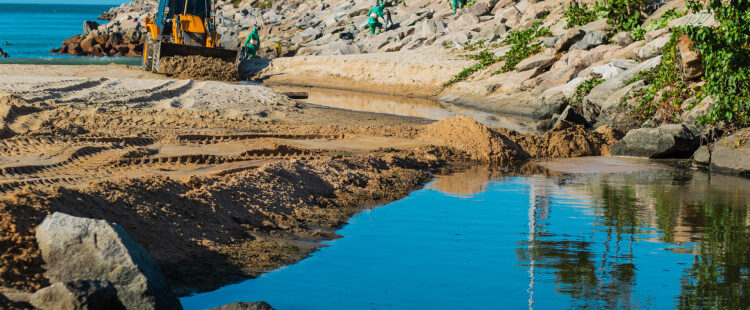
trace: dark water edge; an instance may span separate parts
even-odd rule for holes
[[[240,301],[265,300],[278,309],[547,309],[670,309],[748,309],[750,302],[750,179],[683,169],[657,162],[615,158],[592,158],[549,163],[556,171],[527,166],[515,171],[476,166],[436,178],[427,188],[415,192],[403,200],[356,215],[338,232],[343,238],[327,242],[327,246],[300,262],[263,275],[258,278],[181,299],[185,309],[200,309]]]
[[[0,59],[0,64],[14,64],[37,65],[99,65],[118,64],[134,66],[140,66],[142,63],[142,58],[138,57],[94,57],[79,56],[75,57],[58,57],[26,58],[16,58]]]

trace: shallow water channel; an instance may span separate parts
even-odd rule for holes
[[[426,187],[401,200],[357,214],[337,233],[344,237],[332,241],[303,261],[262,275],[258,278],[182,299],[185,309],[202,309],[239,301],[266,301],[277,309],[527,309],[610,308],[648,309],[689,308],[744,309],[750,304],[750,179],[675,169],[668,165],[622,159],[591,158],[545,163],[556,171],[528,165],[517,171],[502,171],[480,166],[438,177]]]
[[[413,98],[404,96],[344,90],[324,88],[283,85],[271,85],[274,90],[286,92],[304,92],[309,95],[308,99],[303,99],[304,102],[324,106],[350,110],[376,113],[389,114],[436,120],[440,120],[460,115],[470,117],[490,127],[511,129],[526,133],[535,132],[536,120],[530,117],[515,115],[505,115],[497,113],[490,113],[446,104],[423,98]]]

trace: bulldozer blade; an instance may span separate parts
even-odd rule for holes
[[[235,62],[238,51],[219,48],[209,48],[205,47],[176,44],[164,42],[159,42],[157,47],[155,48],[158,55],[156,56],[155,67],[158,71],[158,66],[159,60],[165,57],[176,56],[189,56],[196,55],[221,59],[228,62]]]

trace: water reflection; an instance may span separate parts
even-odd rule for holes
[[[571,167],[587,162],[576,160],[565,163],[567,173],[553,171],[531,164],[507,171],[486,167],[472,167],[440,176],[426,189],[418,191],[401,201],[357,215],[338,233],[343,236],[300,263],[221,290],[182,299],[187,310],[215,306],[235,301],[265,300],[278,309],[490,309],[494,308],[563,309],[599,308],[616,309],[747,309],[750,304],[750,179],[683,170],[652,162],[646,164],[624,160],[593,158],[604,170]]]
[[[633,244],[638,240],[665,243],[674,252],[694,254],[693,265],[683,270],[680,280],[680,294],[675,300],[679,309],[747,309],[750,305],[749,281],[750,277],[750,212],[750,179],[665,168],[657,171],[580,176],[568,181],[571,187],[590,194],[597,202],[594,207],[598,228],[588,236],[580,235],[578,240],[556,240],[560,237],[546,229],[545,222],[549,218],[544,197],[550,197],[535,190],[532,184],[530,190],[529,223],[530,227],[529,240],[521,242],[518,250],[519,262],[528,266],[532,275],[530,282],[533,288],[533,270],[540,267],[554,269],[559,286],[558,291],[572,296],[574,308],[650,308],[650,303],[634,304],[631,295],[634,290],[637,266],[634,262]],[[592,247],[599,239],[602,250],[598,259]],[[660,283],[643,283],[649,287]],[[655,227],[660,234],[652,234]],[[528,306],[533,309],[533,299]]]
[[[309,98],[302,101],[314,104],[350,110],[389,114],[439,120],[461,115],[473,118],[479,122],[491,127],[512,129],[523,133],[536,132],[535,126],[536,122],[533,118],[513,115],[501,115],[448,105],[444,105],[436,101],[426,99],[382,94],[368,93],[333,89],[275,85],[274,89],[281,91],[304,92],[308,93]]]

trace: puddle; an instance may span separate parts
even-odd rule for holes
[[[305,92],[309,95],[308,99],[300,100],[312,104],[350,110],[406,116],[435,120],[440,120],[460,115],[470,117],[490,127],[512,129],[524,133],[534,133],[536,121],[531,118],[512,115],[500,115],[446,105],[432,100],[420,98],[412,98],[401,96],[332,89],[282,85],[270,86],[277,91],[294,92]]]
[[[685,308],[745,309],[750,302],[750,179],[674,169],[670,166],[652,163],[644,170],[637,161],[598,161],[599,171],[576,168],[587,164],[580,161],[556,164],[576,173],[554,172],[536,167],[509,173],[479,166],[440,177],[426,187],[397,202],[356,215],[338,232],[343,238],[332,241],[303,261],[262,275],[258,278],[182,299],[184,309],[202,309],[239,301],[266,301],[277,309],[563,309],[599,308],[654,309]]]

